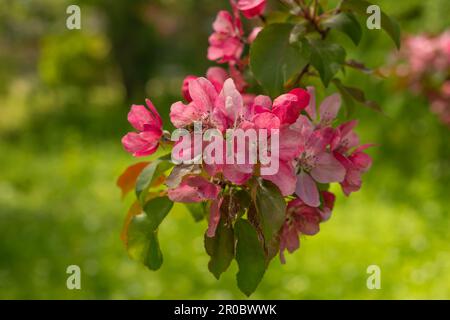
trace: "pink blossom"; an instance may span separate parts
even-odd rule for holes
[[[341,186],[344,192],[347,196],[352,192],[360,190],[362,182],[362,174],[366,172],[370,169],[372,162],[370,156],[363,152],[363,151],[372,146],[368,144],[364,145],[360,145],[359,138],[357,134],[353,130],[356,126],[358,122],[354,120],[343,124],[338,127],[335,132],[335,135],[331,144],[331,148],[336,159],[345,167],[346,173],[344,180],[341,182]]]
[[[147,156],[153,154],[158,148],[160,139],[163,133],[162,130],[162,119],[150,100],[147,99],[146,102],[148,109],[143,105],[132,105],[131,110],[128,115],[128,120],[130,123],[138,132],[131,132],[125,135],[122,140],[122,144],[127,151],[137,157]]]
[[[266,0],[238,0],[236,7],[242,12],[245,17],[249,19],[262,15],[265,9],[266,5]]]
[[[320,230],[320,223],[329,219],[332,210],[334,206],[335,198],[334,194],[323,190],[322,195],[324,202],[322,208],[311,207],[306,204],[300,199],[297,198],[288,203],[286,214],[286,219],[280,233],[280,259],[282,263],[285,263],[284,251],[286,250],[290,253],[292,253],[300,247],[299,235],[307,235],[311,236],[317,234]]]
[[[338,160],[346,169],[346,174],[344,179],[341,183],[341,186],[344,192],[347,196],[351,194],[349,193],[355,192],[360,190],[362,183],[362,174],[368,171],[371,167],[372,161],[369,155],[363,152],[367,148],[371,145],[364,145],[359,147],[352,152],[348,155],[340,154],[342,153],[335,152],[335,156]]]
[[[238,17],[233,18],[233,17],[228,11],[220,11],[213,25],[214,33],[209,38],[208,59],[214,61],[221,63],[233,62],[237,62],[240,58],[243,52],[244,46],[243,42],[241,41],[242,33],[241,23]]]
[[[198,176],[189,176],[184,178],[178,187],[168,190],[168,196],[171,200],[175,202],[188,203],[193,203],[200,202],[208,200],[215,200],[219,194],[221,188],[202,177]]]
[[[298,158],[298,163],[300,168],[300,172],[297,178],[296,194],[308,205],[312,207],[318,207],[320,203],[319,193],[316,182],[325,184],[335,182],[341,182],[344,180],[346,173],[344,166],[338,161],[328,148],[331,143],[334,136],[334,130],[329,127],[315,129],[312,123],[304,116],[300,116],[293,128],[299,132],[300,138],[300,154]]]

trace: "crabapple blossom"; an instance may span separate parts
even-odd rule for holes
[[[300,235],[306,235],[311,236],[317,234],[320,230],[320,223],[328,220],[333,209],[335,200],[335,194],[326,191],[322,191],[321,195],[324,200],[324,203],[322,208],[313,207],[309,206],[300,199],[296,198],[288,203],[286,211],[286,219],[280,233],[280,259],[282,263],[285,263],[284,251],[286,250],[290,253],[292,253],[300,247]]]
[[[136,157],[148,156],[154,153],[158,148],[160,139],[163,133],[162,128],[162,119],[150,100],[146,99],[146,103],[149,109],[142,105],[132,105],[131,110],[128,115],[128,120],[133,127],[140,132],[131,132],[124,136],[122,140],[122,143],[125,149]]]
[[[242,12],[245,17],[249,19],[262,15],[265,9],[266,5],[266,0],[238,0],[236,4],[236,8]]]
[[[208,59],[212,61],[216,61],[220,63],[237,62],[243,53],[244,45],[241,39],[243,33],[241,23],[239,17],[234,17],[227,11],[220,11],[217,16],[213,24],[214,33],[209,38]]]

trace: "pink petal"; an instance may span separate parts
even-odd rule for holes
[[[199,176],[190,176],[185,178],[177,188],[171,189],[168,190],[168,195],[171,200],[175,202],[189,203],[193,203],[208,200],[212,200],[216,199],[220,191],[220,188],[214,184]]]
[[[324,183],[341,182],[345,179],[346,171],[344,167],[331,153],[324,152],[317,155],[317,159],[316,166],[311,171],[311,175],[317,182]]]
[[[242,185],[246,183],[251,177],[253,173],[248,173],[240,171],[239,165],[235,164],[229,164],[223,166],[223,174],[226,179],[231,182],[238,185]]]
[[[131,125],[136,129],[140,131],[144,131],[144,124],[148,124],[152,122],[153,118],[150,112],[145,106],[141,105],[132,105],[130,112],[128,114],[128,120]]]
[[[170,112],[170,118],[173,125],[177,128],[181,128],[191,124],[195,121],[199,120],[201,118],[202,114],[196,107],[192,102],[190,104],[186,105],[181,102],[177,102],[172,104]]]
[[[216,232],[217,227],[220,221],[220,217],[221,215],[220,210],[223,200],[222,196],[219,198],[214,200],[211,205],[210,210],[210,214],[208,226],[207,235],[209,237],[214,237]]]
[[[217,93],[216,90],[209,80],[205,78],[198,78],[189,82],[189,93],[196,108],[198,113],[204,113],[212,111],[214,103],[217,97]]]
[[[302,110],[306,109],[309,105],[311,98],[311,96],[309,92],[301,88],[296,88],[292,90],[288,93],[296,95],[298,100],[299,108]]]
[[[300,142],[302,138],[300,132],[292,129],[288,127],[284,127],[280,130],[279,151],[280,159],[285,160],[292,160],[298,156],[301,152],[302,146]]]
[[[223,85],[227,78],[229,78],[228,74],[227,73],[223,68],[217,67],[211,67],[207,70],[207,74],[206,76],[208,80],[212,83],[218,93],[219,92],[223,89]]]
[[[313,87],[307,87],[307,92],[308,92],[310,96],[310,100],[308,105],[305,110],[314,122],[317,116],[316,107],[316,103],[315,88]]]
[[[251,43],[256,39],[258,35],[263,29],[262,27],[255,27],[251,32],[249,36],[248,37],[248,42]]]
[[[154,153],[157,149],[159,145],[159,139],[161,135],[158,135],[154,132],[146,132],[138,133],[132,132],[125,135],[122,139],[122,143],[126,151],[132,154],[136,157],[148,156]]]
[[[240,93],[236,88],[233,80],[230,78],[225,81],[223,88],[216,103],[216,107],[220,109],[225,116],[230,120],[233,124],[237,118],[244,112],[243,105],[243,99]]]
[[[150,123],[150,124],[154,124],[159,127],[162,127],[162,119],[153,104],[149,99],[144,100],[146,101],[147,106],[150,110],[153,122],[152,120]]]
[[[260,15],[264,12],[266,4],[266,0],[239,0],[236,6],[243,14],[246,18],[250,19],[256,17]]]
[[[336,117],[338,113],[341,106],[341,98],[339,94],[334,94],[324,99],[320,107],[320,119],[321,123],[326,124],[324,125],[332,123]]]
[[[262,175],[263,179],[273,182],[280,190],[283,196],[287,196],[291,195],[295,192],[296,188],[297,178],[293,166],[288,162],[281,161],[279,164],[279,170],[277,174],[273,175]]]
[[[275,99],[273,103],[273,113],[280,119],[281,123],[286,124],[291,124],[295,123],[300,114],[301,106],[297,96],[294,94],[287,93],[289,94],[284,94]]]
[[[296,193],[302,201],[306,204],[312,207],[318,207],[320,204],[320,199],[318,190],[316,184],[309,174],[303,171],[296,177],[298,178],[296,188]]]
[[[280,127],[280,119],[275,115],[270,112],[263,112],[265,113],[260,113],[253,117],[252,121],[257,129],[265,129],[269,130],[274,129],[279,129]]]
[[[192,75],[188,75],[183,81],[182,90],[182,94],[185,99],[187,102],[191,102],[192,100],[192,99],[189,93],[189,83],[192,79],[193,80],[197,79],[197,77]]]

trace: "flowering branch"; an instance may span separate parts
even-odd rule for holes
[[[361,144],[355,129],[358,123],[354,118],[342,123],[337,121],[342,102],[354,101],[373,107],[359,89],[345,86],[336,76],[339,70],[349,64],[343,47],[326,39],[331,30],[343,31],[357,43],[359,22],[352,15],[360,9],[354,0],[343,0],[341,8],[322,15],[319,0],[314,0],[308,5],[302,0],[280,1],[291,9],[274,22],[269,15],[265,16],[266,0],[230,0],[231,11],[220,10],[213,24],[213,32],[209,38],[208,59],[228,67],[210,67],[204,77],[188,76],[184,79],[181,91],[183,100],[173,103],[170,110],[170,121],[176,129],[171,135],[163,129],[162,119],[149,99],[145,105],[133,105],[127,118],[136,131],[128,133],[122,140],[125,149],[135,157],[151,156],[162,146],[171,150],[170,154],[151,162],[140,163],[127,169],[117,182],[126,195],[135,183],[136,201],[130,209],[125,222],[122,238],[131,257],[145,264],[149,269],[156,270],[162,266],[162,256],[158,239],[158,228],[175,203],[185,203],[196,221],[209,220],[205,236],[205,249],[210,258],[208,268],[217,279],[226,271],[232,260],[236,259],[239,269],[237,280],[239,288],[248,296],[256,290],[271,260],[277,256],[285,263],[285,251],[292,253],[300,247],[300,236],[311,236],[319,232],[320,225],[331,217],[337,196],[328,190],[331,184],[338,184],[346,196],[361,189],[363,174],[370,169],[372,161],[366,150],[373,145]],[[317,104],[314,86],[300,87],[306,75],[319,75],[325,87],[332,82],[339,91]],[[246,32],[241,18],[261,20],[264,24]],[[244,57],[246,46],[250,46],[249,55]]]

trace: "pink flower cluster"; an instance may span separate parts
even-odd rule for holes
[[[219,12],[213,24],[213,32],[209,38],[208,59],[220,63],[228,63],[230,70],[230,75],[235,81],[238,88],[242,89],[246,86],[246,82],[240,72],[246,67],[246,62],[242,55],[244,51],[245,44],[252,43],[256,38],[262,27],[255,27],[248,36],[245,36],[241,19],[240,12],[248,19],[260,16],[264,12],[266,5],[266,0],[238,0],[237,2],[231,0],[232,13],[224,10]]]
[[[170,113],[170,119],[175,127],[191,130],[194,122],[198,121],[202,123],[204,130],[214,128],[221,132],[231,128],[246,130],[251,129],[278,129],[280,137],[279,154],[279,172],[274,175],[260,175],[261,178],[272,182],[278,187],[282,195],[296,197],[289,203],[285,225],[280,234],[280,250],[288,249],[291,253],[298,245],[298,236],[302,234],[311,235],[318,231],[318,224],[330,216],[335,196],[329,192],[320,191],[321,187],[330,183],[340,183],[346,196],[361,188],[361,175],[371,167],[371,158],[363,151],[370,145],[360,145],[358,137],[353,129],[358,122],[352,121],[333,127],[341,103],[339,94],[327,97],[316,111],[314,89],[295,89],[274,99],[264,95],[254,96],[241,94],[232,80],[224,70],[216,67],[209,70],[207,78],[190,77],[184,81],[183,88],[185,102],[180,101],[173,104]],[[222,192],[224,186],[236,186],[245,187],[252,177],[258,176],[257,165],[249,163],[238,164],[226,164],[224,160],[219,164],[202,164],[198,171],[185,170],[178,185],[171,185],[168,191],[169,198],[175,202],[191,203],[207,201],[212,202],[207,236],[213,237],[220,219],[220,208],[224,199]],[[124,148],[135,156],[146,156],[156,151],[162,136],[161,119],[149,100],[148,107],[133,105],[128,118],[131,124],[140,132],[127,134],[123,140]],[[186,157],[190,158],[204,151],[209,145],[202,142],[201,147],[194,145]],[[173,154],[174,159],[182,158],[186,155]],[[226,143],[225,138],[221,143]]]
[[[406,77],[411,90],[416,93],[425,94],[429,99],[432,112],[438,115],[442,122],[450,126],[450,30],[436,36],[422,35],[410,36],[405,39],[403,49],[400,55],[403,60],[406,60],[407,65],[400,65],[397,68],[397,74],[401,77]]]
[[[160,144],[172,145],[172,159],[182,162],[175,165],[166,182],[168,189],[166,194],[173,202],[190,203],[209,202],[210,213],[207,237],[214,237],[218,225],[223,216],[221,212],[228,209],[223,204],[227,202],[230,190],[244,190],[250,193],[253,179],[269,181],[278,188],[280,194],[288,202],[284,224],[277,235],[280,245],[280,258],[284,261],[284,250],[291,252],[299,248],[299,235],[315,235],[319,230],[319,224],[329,219],[334,206],[335,195],[327,190],[330,183],[339,183],[347,196],[361,188],[362,176],[371,167],[371,158],[364,152],[371,145],[361,145],[354,129],[358,122],[354,120],[336,126],[338,112],[341,106],[340,96],[336,94],[325,98],[317,108],[314,88],[296,88],[273,99],[269,96],[246,93],[246,86],[240,68],[245,65],[241,59],[245,39],[239,12],[249,18],[261,15],[267,2],[260,0],[243,0],[236,2],[232,1],[234,15],[222,10],[213,25],[214,32],[210,39],[209,58],[229,65],[229,72],[219,67],[209,68],[205,77],[188,76],[184,79],[181,90],[184,100],[173,103],[170,109],[170,119],[175,128],[186,130],[189,135],[195,135],[195,125],[200,122],[202,133],[212,129],[222,134],[214,139],[191,144],[180,152],[177,147],[182,140],[169,142],[163,131],[161,118],[152,103],[147,99],[148,108],[142,105],[133,105],[127,119],[138,132],[128,133],[122,140],[125,149],[136,157],[148,156],[156,152]],[[278,169],[275,174],[266,174],[264,170],[268,165],[262,162],[253,163],[249,160],[250,146],[246,145],[243,158],[247,160],[240,164],[224,161],[225,154],[212,153],[208,156],[214,161],[191,164],[183,162],[206,153],[212,144],[224,145],[228,143],[227,131],[234,130],[277,133],[279,137],[277,154]],[[273,156],[271,147],[275,143],[270,135],[268,142],[270,146],[258,147]],[[249,38],[255,39],[257,28]]]

